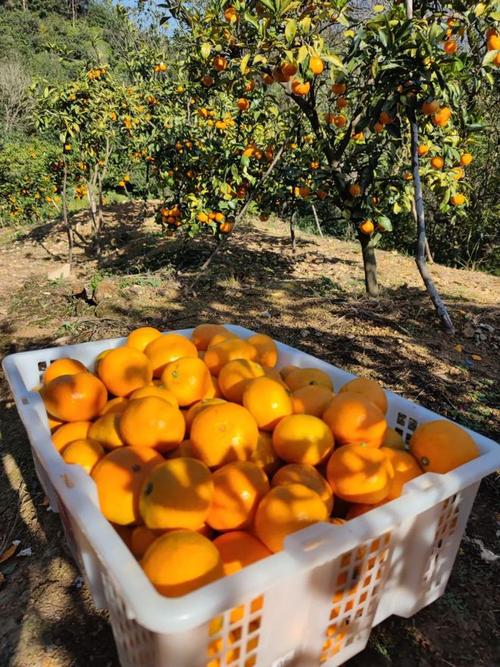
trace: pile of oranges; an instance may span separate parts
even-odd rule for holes
[[[388,427],[385,416],[388,405],[384,390],[373,380],[360,377],[334,389],[330,376],[319,368],[277,367],[279,354],[275,342],[267,335],[257,333],[244,340],[219,324],[197,325],[190,338],[174,333],[163,334],[149,326],[131,332],[123,346],[101,352],[91,373],[80,361],[63,357],[46,369],[40,390],[48,415],[54,445],[66,462],[80,464],[96,483],[101,510],[133,552],[156,589],[165,596],[179,596],[283,549],[286,536],[317,522],[343,523],[401,495],[405,483],[426,471],[445,473],[479,455],[476,444],[462,428],[441,419],[418,426],[407,450],[399,433]]]

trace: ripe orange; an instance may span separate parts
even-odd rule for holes
[[[216,334],[227,334],[228,330],[223,325],[213,324],[200,324],[193,331],[191,338],[192,341],[198,350],[206,351],[211,340]]]
[[[64,422],[60,420],[53,418],[49,415],[47,415],[47,418],[48,426],[51,432],[54,433],[60,426],[64,424]]]
[[[132,348],[125,346],[111,350],[100,362],[98,366],[97,373],[109,391],[116,396],[127,396],[135,390],[148,384],[152,381],[153,373],[151,363],[144,353]]]
[[[310,82],[302,82],[298,79],[294,79],[291,83],[291,87],[292,93],[298,96],[305,96],[309,94],[310,88]]]
[[[204,361],[212,375],[218,376],[223,366],[234,359],[243,359],[256,360],[257,356],[257,349],[247,342],[236,338],[230,338],[216,344],[210,344],[204,357]]]
[[[88,436],[89,430],[92,425],[90,421],[76,421],[61,425],[52,436],[52,441],[57,451],[61,452],[64,447],[75,440],[86,439]]]
[[[250,460],[262,469],[267,475],[271,475],[279,468],[281,463],[276,453],[272,444],[272,436],[270,433],[263,431],[259,431],[258,439],[256,448],[252,455]]]
[[[457,194],[452,195],[450,199],[451,204],[454,206],[461,206],[465,204],[466,203],[466,199],[464,195],[460,193],[455,193]]]
[[[65,446],[62,452],[62,457],[67,464],[80,464],[89,475],[97,463],[104,457],[105,453],[101,445],[94,440],[88,439],[78,439]]]
[[[120,430],[120,424],[121,414],[117,413],[109,413],[98,418],[90,427],[88,437],[98,442],[107,449],[113,449],[124,446],[124,442]]]
[[[330,428],[320,418],[310,415],[301,415],[294,414],[285,417],[279,421],[273,432],[273,446],[276,452],[281,459],[290,463],[306,463],[314,466],[320,463],[333,450],[334,440]]]
[[[160,377],[167,364],[182,357],[192,357],[196,358],[198,355],[195,345],[185,337],[174,333],[162,335],[149,343],[145,349],[145,353],[152,363],[155,377]]]
[[[388,427],[385,434],[383,439],[382,446],[394,449],[401,450],[405,450],[405,444],[401,435],[395,429]]]
[[[232,22],[236,20],[237,20],[238,16],[236,9],[232,6],[228,6],[224,11],[224,17],[227,22]]]
[[[242,403],[243,394],[249,382],[254,379],[264,375],[264,370],[260,364],[246,359],[236,359],[229,362],[223,366],[219,374],[218,379],[219,386],[223,396],[228,400],[237,403]]]
[[[320,385],[333,391],[333,384],[329,375],[325,372],[319,369],[313,368],[300,368],[292,371],[286,375],[285,380],[286,383],[292,392],[302,387],[310,385]]]
[[[445,163],[443,158],[439,156],[438,156],[431,158],[431,164],[433,168],[437,169],[441,169],[443,168]]]
[[[204,75],[201,79],[202,84],[206,87],[210,87],[214,84],[214,80],[212,76],[208,75]]]
[[[383,132],[385,128],[385,126],[384,124],[380,122],[376,122],[373,127],[375,133],[378,133],[376,134]]]
[[[353,183],[349,186],[348,190],[349,194],[353,197],[357,197],[361,195],[362,194],[362,190],[361,186],[357,183]]]
[[[249,109],[250,105],[250,103],[248,99],[244,98],[239,98],[237,102],[237,106],[240,111],[245,111]]]
[[[479,456],[480,452],[478,447],[470,435],[459,426],[445,420],[436,420],[419,425],[410,440],[410,452],[417,459],[424,472],[446,473],[458,467]]]
[[[279,369],[280,374],[282,378],[286,381],[286,379],[291,372],[299,369],[299,367],[295,365],[287,365]]]
[[[284,417],[292,414],[293,408],[290,393],[281,383],[265,376],[254,379],[250,382],[246,388],[243,395],[243,404],[247,410],[251,413],[257,424],[259,429],[267,431],[273,430],[277,423]]]
[[[174,407],[162,399],[154,396],[130,401],[120,418],[120,433],[127,446],[155,448],[161,451],[168,451],[174,448],[182,442],[185,432],[185,422],[180,410]]]
[[[161,332],[157,329],[153,327],[140,327],[130,333],[127,338],[126,346],[133,348],[143,353],[149,343],[161,336]]]
[[[204,463],[196,459],[188,457],[170,459],[155,467],[144,481],[140,494],[139,508],[146,527],[153,529],[166,529],[183,528],[197,530],[205,523],[214,494],[214,484],[209,470]]]
[[[435,112],[433,116],[433,122],[435,126],[442,127],[446,126],[450,119],[452,115],[451,109],[447,107],[442,107]]]
[[[342,95],[346,93],[347,87],[345,83],[334,83],[332,86],[332,92],[336,95]]]
[[[236,461],[225,465],[214,472],[212,478],[214,486],[213,499],[205,522],[217,531],[237,530],[249,527],[254,518],[255,512],[260,501],[269,490],[269,481],[262,469],[250,461]]]
[[[346,98],[342,97],[339,97],[336,102],[337,108],[341,110],[347,107],[348,106],[348,102]]]
[[[139,495],[143,483],[153,469],[165,459],[156,451],[145,447],[140,448],[122,447],[108,453],[96,465],[91,474],[96,484],[101,511],[109,521],[121,525],[136,523],[140,521],[139,504]]]
[[[224,573],[227,576],[239,571],[243,568],[272,554],[256,537],[244,531],[232,531],[221,535],[213,540],[213,544],[218,550],[223,563]]]
[[[227,67],[227,59],[222,56],[218,55],[214,57],[213,61],[213,65],[216,70],[220,72],[220,71],[224,71]]]
[[[298,414],[302,414],[313,415],[320,418],[334,395],[330,389],[321,385],[305,385],[292,392],[293,413]]]
[[[295,75],[298,69],[296,64],[291,62],[284,62],[281,66],[281,70],[286,77],[289,78]]]
[[[73,375],[81,372],[88,371],[84,364],[77,360],[68,358],[62,358],[56,360],[50,364],[44,373],[42,382],[46,385],[52,380],[63,375]]]
[[[385,499],[380,502],[372,504],[360,503],[354,503],[350,506],[346,516],[346,520],[351,520],[385,504],[389,501]]]
[[[460,180],[465,177],[465,172],[463,168],[461,167],[455,167],[450,170],[453,176],[454,180]]]
[[[154,396],[162,399],[174,407],[178,407],[178,401],[173,392],[163,386],[159,386],[152,384],[147,386],[139,388],[130,394],[129,399],[132,400]]]
[[[107,401],[107,391],[105,385],[97,378],[89,372],[80,372],[73,375],[65,375],[57,377],[41,388],[40,393],[48,413],[52,416],[63,421],[71,422],[94,419],[104,407]]]
[[[496,50],[500,50],[500,36],[494,28],[490,28],[486,33],[487,37],[487,50],[490,51]]]
[[[130,537],[130,549],[135,557],[138,559],[142,558],[151,544],[160,536],[150,529],[143,525],[133,527]]]
[[[473,157],[471,153],[465,152],[467,153],[463,153],[460,157],[460,164],[463,166],[467,166],[471,164],[474,158]]]
[[[439,102],[435,100],[429,100],[431,101],[424,102],[421,107],[421,110],[424,115],[431,115],[435,113],[439,110]]]
[[[181,407],[186,407],[206,397],[209,393],[214,394],[211,376],[209,371],[203,360],[197,358],[187,357],[183,357],[168,364],[162,374],[162,381],[167,390],[173,393],[178,402]]]
[[[393,118],[388,112],[384,111],[382,111],[379,116],[379,122],[384,125],[392,123],[394,119]]]
[[[225,400],[217,397],[212,398],[203,399],[192,405],[187,411],[184,415],[186,426],[186,434],[189,434],[193,422],[195,417],[202,411],[207,408],[214,405],[221,404],[226,402]]]
[[[337,128],[341,128],[344,127],[347,123],[347,119],[344,115],[340,114],[336,114],[333,118],[333,123]]]
[[[443,49],[448,55],[452,55],[456,53],[458,49],[458,47],[457,42],[453,39],[448,39],[444,41],[443,45]]]
[[[334,500],[332,490],[326,479],[311,465],[300,463],[302,464],[288,464],[278,470],[272,479],[271,483],[272,487],[287,484],[298,483],[304,485],[317,493],[325,504],[328,514],[332,512]]]
[[[321,58],[317,56],[314,56],[310,58],[309,64],[309,68],[312,73],[317,76],[321,74],[323,72],[324,68],[324,64]]]
[[[320,521],[327,521],[328,513],[325,504],[318,494],[302,484],[287,484],[277,486],[271,489],[261,501],[257,509],[254,525],[255,535],[273,552],[279,552],[283,547],[284,541],[287,536]]]
[[[339,393],[349,392],[362,395],[369,399],[373,403],[385,414],[387,411],[388,405],[386,396],[384,390],[377,381],[367,378],[360,377],[352,380],[343,385]]]
[[[257,351],[257,360],[263,367],[274,368],[278,360],[278,350],[276,344],[272,338],[264,334],[255,334],[250,336],[247,342],[255,347]]]
[[[394,475],[394,470],[392,465],[385,453],[376,448],[355,444],[340,447],[334,451],[327,465],[327,477],[334,495],[348,502],[375,504],[384,500],[389,493]]]
[[[128,399],[124,397],[117,397],[110,400],[106,403],[104,407],[101,411],[99,416],[103,416],[109,413],[121,414],[125,408],[128,403]]]
[[[394,470],[394,474],[387,497],[387,501],[399,497],[402,493],[404,484],[414,478],[424,473],[423,472],[416,460],[411,454],[405,451],[387,447],[381,447],[380,451],[384,453],[392,464]]]
[[[374,233],[375,227],[373,221],[370,219],[366,219],[359,225],[359,229],[361,233],[368,235],[370,235]]]
[[[171,531],[160,537],[149,547],[141,561],[141,565],[145,573],[159,593],[168,597],[179,597],[224,576],[222,561],[218,550],[211,541],[199,533],[188,530]]]
[[[387,423],[381,410],[371,401],[362,394],[343,392],[333,398],[323,415],[323,419],[332,431],[336,445],[357,444],[363,444],[371,448],[380,447],[387,428]]]
[[[258,437],[258,430],[256,422],[248,410],[238,404],[226,402],[221,404],[211,406],[203,410],[196,415],[191,426],[190,437],[195,455],[210,467],[214,467],[236,460],[248,460],[256,448]]]
[[[428,153],[430,149],[428,145],[424,144],[420,144],[422,145],[419,145],[417,151],[419,156],[421,156],[421,157],[427,154]]]

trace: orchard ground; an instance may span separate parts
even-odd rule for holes
[[[76,251],[77,262],[72,278],[65,277],[65,236],[61,229],[50,224],[27,231],[0,230],[0,356],[25,349],[119,336],[144,323],[165,329],[189,327],[204,321],[232,322],[254,328],[358,374],[366,374],[381,381],[386,387],[494,438],[498,425],[498,352],[500,344],[497,300],[500,282],[495,276],[434,265],[431,270],[458,329],[453,338],[440,330],[412,259],[390,252],[378,252],[381,298],[376,302],[365,297],[359,245],[298,233],[296,254],[291,251],[287,226],[280,221],[256,222],[241,227],[189,293],[198,268],[213,249],[212,241],[202,238],[185,243],[165,236],[149,217],[144,223],[141,204],[128,204],[107,209],[104,250],[96,261],[84,243]],[[0,591],[0,667],[118,666],[118,662],[105,612],[97,612],[66,548],[57,515],[50,513],[35,475],[28,443],[5,381],[0,393],[0,448],[5,474],[0,479],[1,540],[6,531],[33,554],[1,562]],[[492,476],[482,483],[446,594],[438,601],[409,620],[392,617],[373,631],[367,649],[348,663],[354,667],[499,665],[500,661],[491,637],[500,600],[495,595],[500,560],[497,541],[499,482]],[[77,230],[85,239],[86,223],[83,212]]]

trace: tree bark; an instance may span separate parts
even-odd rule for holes
[[[426,252],[426,232],[424,206],[419,169],[418,147],[419,141],[419,134],[418,125],[414,110],[409,111],[409,117],[411,129],[411,146],[412,170],[414,185],[415,211],[417,223],[417,238],[415,259],[419,271],[427,291],[433,303],[439,318],[446,331],[450,333],[454,333],[455,329],[446,307],[439,294],[435,286],[427,266],[425,254]]]
[[[63,181],[62,198],[62,203],[63,219],[66,231],[68,242],[68,261],[71,273],[73,266],[73,231],[71,225],[69,221],[67,207],[67,164],[65,159],[64,161]]]
[[[290,237],[292,253],[295,254],[296,248],[295,222],[296,215],[296,211],[294,211],[291,216],[290,219],[289,223],[290,231]]]
[[[368,295],[375,298],[379,296],[379,291],[377,275],[377,264],[376,259],[375,246],[371,237],[365,234],[359,233],[358,238],[361,245],[362,252],[366,291]]]
[[[311,208],[314,216],[318,232],[321,238],[323,235],[320,224],[316,209],[314,205],[314,203]]]

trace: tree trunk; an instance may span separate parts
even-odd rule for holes
[[[367,294],[372,297],[378,297],[379,293],[377,274],[377,266],[375,250],[375,246],[371,237],[365,234],[359,233],[358,238],[360,242],[362,251],[363,263],[365,279],[365,286]]]
[[[314,203],[311,208],[314,216],[318,232],[321,238],[323,235],[320,224],[316,209],[314,205]]]
[[[417,240],[415,257],[417,266],[427,291],[433,303],[439,318],[445,329],[450,333],[454,333],[455,330],[447,309],[440,296],[434,284],[426,263],[426,232],[424,207],[421,182],[420,178],[418,153],[419,135],[418,124],[416,119],[414,110],[409,111],[409,117],[411,128],[411,146],[412,168],[414,187],[415,209],[417,224]]]
[[[289,223],[290,229],[290,238],[291,244],[292,252],[294,255],[296,250],[296,246],[295,225],[296,211],[294,211],[291,216],[290,219]]]
[[[425,245],[425,250],[427,262],[432,264],[433,262],[433,258],[428,241],[427,237],[426,236]]]
[[[63,183],[62,198],[62,203],[63,219],[66,231],[68,242],[68,261],[71,273],[73,266],[73,231],[71,225],[69,221],[67,207],[67,164],[65,159],[64,161]]]

